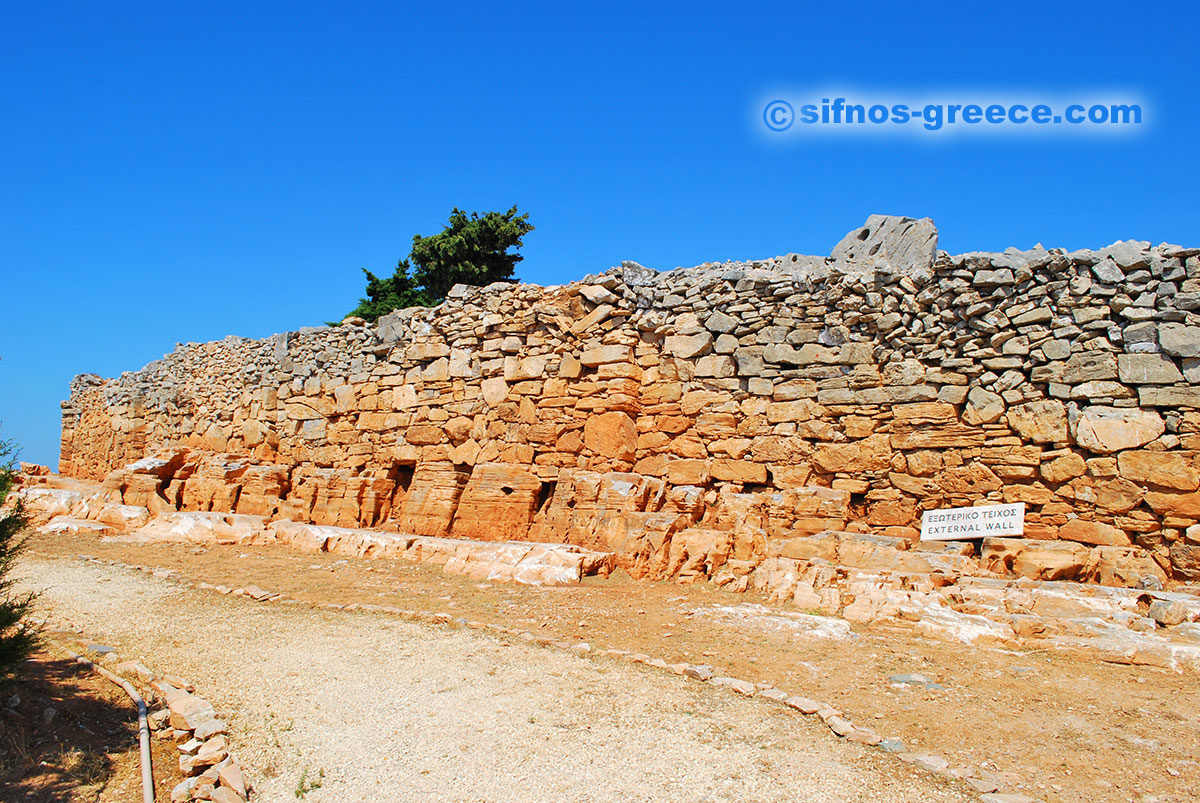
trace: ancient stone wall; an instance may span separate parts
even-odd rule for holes
[[[163,509],[226,511],[316,523],[478,539],[562,542],[611,551],[635,575],[741,578],[768,559],[847,561],[843,552],[885,542],[904,551],[916,538],[922,510],[992,501],[1027,503],[1026,536],[910,554],[917,564],[959,571],[958,557],[980,561],[990,571],[1131,585],[1149,579],[1200,579],[1200,510],[1200,249],[1126,241],[1095,251],[1030,250],[950,255],[937,251],[932,221],[874,216],[823,257],[792,255],[758,262],[713,264],[661,273],[631,263],[559,288],[506,284],[456,288],[439,308],[400,310],[371,325],[311,328],[267,338],[184,345],[143,369],[109,380],[79,376],[63,406],[62,474],[101,480],[125,503]]]

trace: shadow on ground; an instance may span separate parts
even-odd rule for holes
[[[18,678],[0,684],[0,803],[70,803],[85,799],[94,800],[133,750],[135,762],[138,743],[135,708],[121,692],[71,659],[61,659],[43,651],[31,658]]]

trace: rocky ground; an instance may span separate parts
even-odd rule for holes
[[[26,563],[30,583],[44,589],[46,609],[59,623],[77,626],[191,677],[221,709],[232,711],[232,740],[266,800],[290,799],[307,785],[309,800],[368,800],[383,787],[400,799],[761,800],[971,800],[970,788],[875,750],[836,740],[820,723],[765,700],[753,700],[610,657],[579,657],[460,627],[419,625],[369,610],[327,610],[294,603],[264,604],[182,586],[180,578],[231,588],[253,585],[316,605],[387,605],[535,631],[549,639],[579,641],[678,662],[712,664],[719,672],[828,702],[914,753],[933,753],[1006,790],[1048,801],[1186,801],[1200,796],[1199,734],[1194,676],[1156,668],[1104,663],[1063,649],[1010,650],[926,640],[910,628],[853,625],[701,584],[687,586],[590,577],[582,585],[542,588],[480,582],[407,562],[299,554],[276,547],[116,543],[85,535],[40,536]],[[176,572],[166,579],[77,560],[78,553]]]

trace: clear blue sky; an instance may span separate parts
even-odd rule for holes
[[[538,228],[527,238],[520,278],[555,284],[631,259],[659,268],[796,251],[821,254],[873,212],[933,217],[949,252],[1022,246],[1098,247],[1124,237],[1200,245],[1200,69],[1196,4],[1064,3],[974,5],[956,3],[623,3],[421,4],[402,9],[388,3],[9,3],[0,6],[0,255],[5,318],[0,335],[0,436],[19,440],[26,460],[57,464],[59,409],[72,375],[132,371],[183,343],[236,335],[259,337],[340,317],[362,294],[361,266],[385,273],[409,250],[412,234],[437,232],[452,206],[482,210],[518,205]],[[1063,94],[1116,88],[1136,92],[1148,105],[1148,123],[1138,136],[1122,138],[795,138],[773,143],[761,131],[761,99],[776,88],[834,85],[908,94],[954,87]]]

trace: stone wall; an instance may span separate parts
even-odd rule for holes
[[[631,263],[562,287],[502,284],[481,288],[457,286],[439,308],[399,310],[372,326],[357,324],[183,346],[141,370],[109,380],[81,375],[63,405],[62,474],[104,480],[116,502],[162,509],[227,511],[315,523],[477,539],[561,542],[608,550],[635,575],[684,578],[743,577],[766,559],[820,559],[824,550],[885,541],[902,552],[915,542],[923,509],[1001,501],[1027,503],[1026,539],[988,539],[982,546],[952,544],[940,558],[970,556],[986,571],[1119,583],[1200,579],[1200,418],[1200,249],[1126,241],[1095,251],[1032,250],[946,255],[931,221],[873,216],[823,257],[797,255],[658,272]]]

